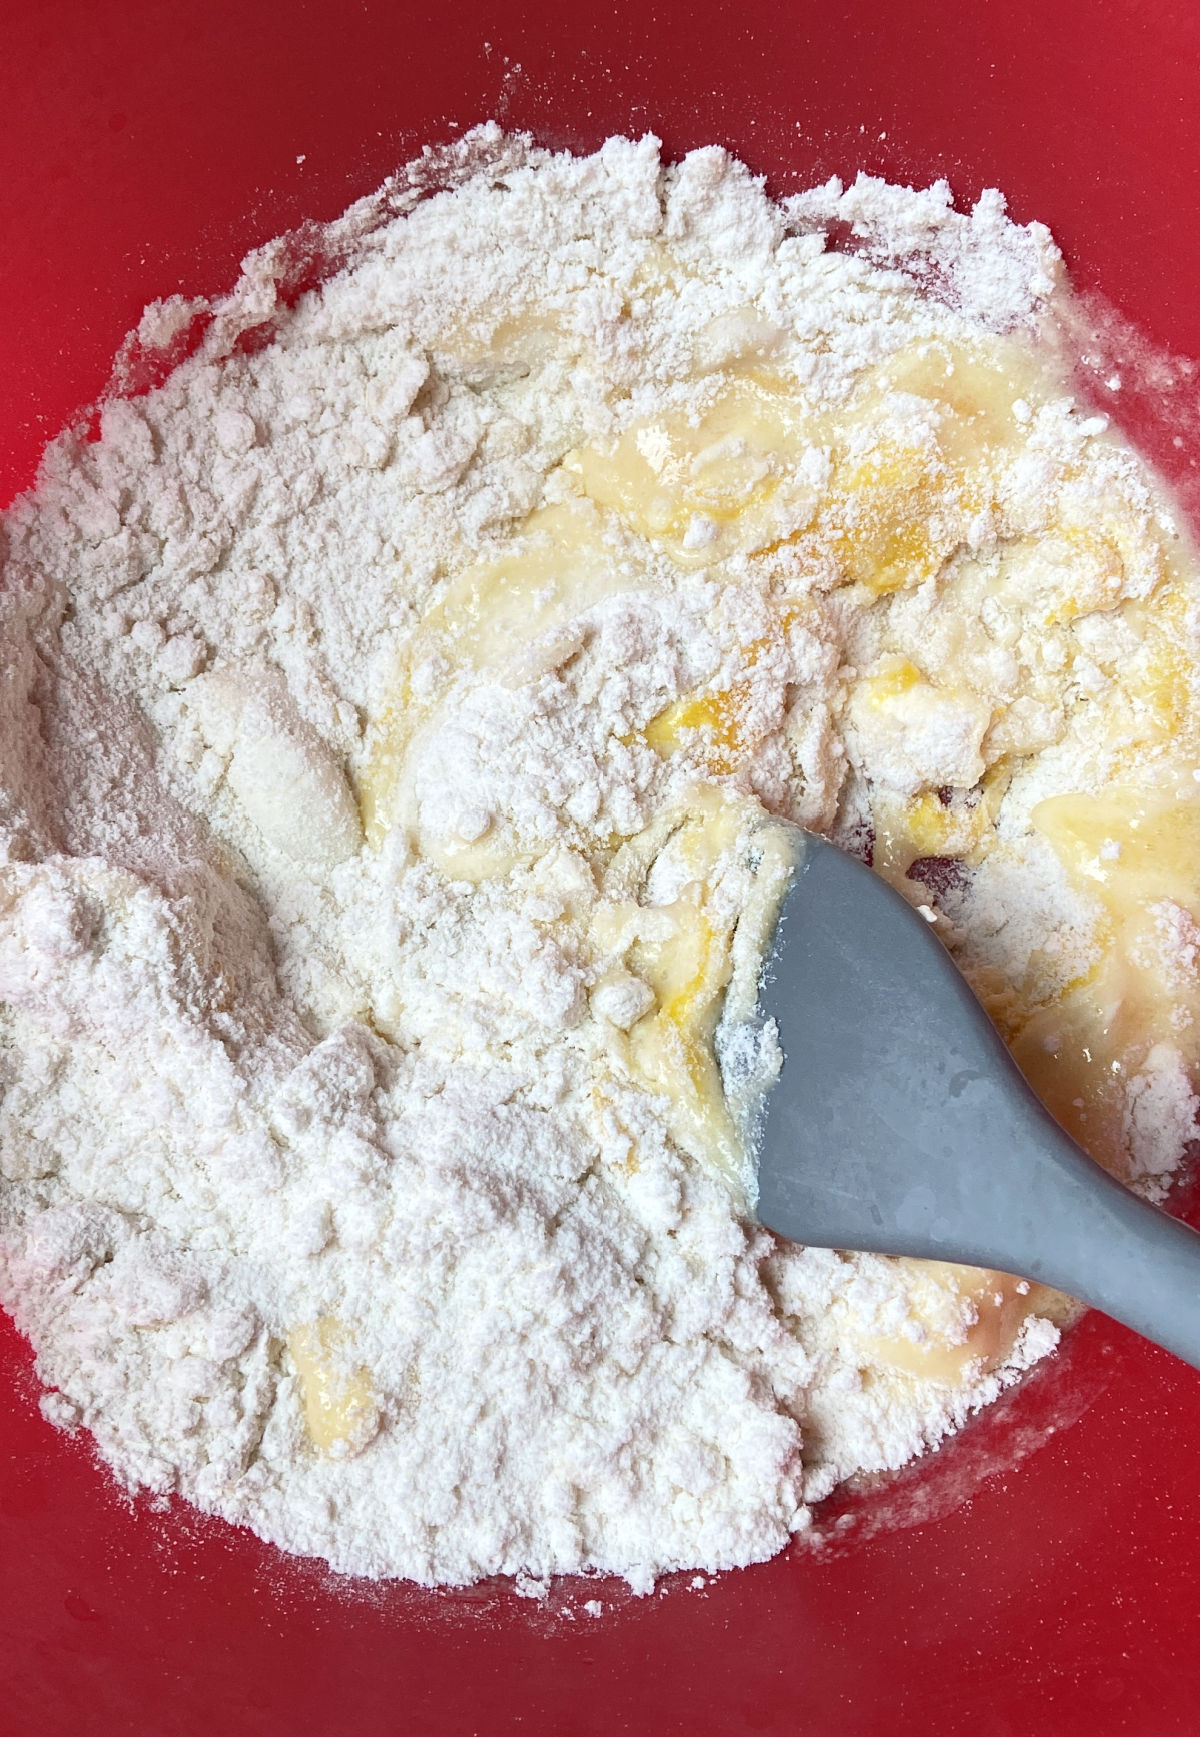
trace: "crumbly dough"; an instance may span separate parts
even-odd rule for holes
[[[782,1245],[755,1225],[744,1097],[778,1065],[778,1045],[752,1022],[756,970],[784,876],[777,815],[834,835],[931,910],[1031,1074],[1102,1159],[1142,1183],[1168,1175],[1191,1137],[1197,964],[1194,581],[1179,526],[1144,464],[1070,393],[1059,313],[1069,294],[1048,232],[1010,224],[994,192],[960,215],[946,190],[831,183],[775,205],[745,168],[714,147],[664,168],[653,138],[574,159],[483,128],[442,156],[428,155],[324,232],[325,283],[312,289],[313,235],[260,249],[224,301],[157,304],[124,350],[120,377],[160,385],[104,404],[98,441],[68,433],[49,449],[37,488],[7,515],[0,719],[0,1294],[34,1342],[54,1421],[86,1428],[127,1486],[174,1493],[348,1573],[460,1584],[484,1575],[616,1571],[644,1590],[662,1571],[743,1565],[779,1550],[839,1480],[920,1454],[1054,1344],[1061,1301],[1001,1275]]]

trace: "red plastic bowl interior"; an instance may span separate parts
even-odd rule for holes
[[[564,1584],[541,1607],[495,1585],[446,1596],[345,1584],[188,1510],[127,1503],[84,1442],[59,1436],[40,1419],[28,1347],[0,1320],[0,1737],[337,1737],[663,1734],[882,1737],[968,1732],[974,1737],[1194,1737],[1199,1729],[1200,1376],[1094,1315],[1031,1380],[933,1458],[872,1492],[834,1500],[812,1545],[694,1590],[685,1576],[638,1600],[619,1584]],[[644,0],[636,6],[425,0],[9,0],[0,23],[5,118],[0,127],[0,500],[31,481],[43,441],[104,387],[113,351],[151,297],[225,288],[244,250],[307,217],[330,218],[412,152],[492,115],[558,146],[592,147],[610,132],[656,130],[671,153],[715,140],[730,146],[780,190],[861,168],[920,183],[945,174],[962,199],[998,184],[1017,217],[1051,224],[1081,285],[1101,292],[1160,345],[1200,356],[1200,12],[1179,0],[877,0]],[[1173,448],[1150,390],[1130,413],[1186,485],[1198,450],[1193,432]]]

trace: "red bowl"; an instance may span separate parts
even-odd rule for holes
[[[693,1587],[686,1575],[637,1600],[619,1583],[564,1583],[540,1606],[495,1585],[444,1595],[342,1582],[187,1509],[126,1502],[83,1440],[59,1436],[39,1418],[29,1349],[5,1326],[0,1343],[0,1737],[227,1737],[665,1733],[893,1737],[939,1729],[982,1737],[1194,1737],[1199,1729],[1200,1376],[1098,1316],[1088,1317],[1057,1356],[941,1452],[873,1490],[833,1499],[811,1540],[768,1564]],[[782,190],[860,168],[919,183],[944,174],[962,199],[998,184],[1018,219],[1044,218],[1062,242],[1079,286],[1101,292],[1160,345],[1200,356],[1200,13],[1181,0],[1014,0],[964,6],[920,0],[656,0],[572,11],[547,1],[213,0],[9,0],[0,32],[7,122],[0,141],[5,270],[0,278],[0,499],[30,481],[43,441],[104,387],[113,351],[151,297],[227,287],[244,250],[307,217],[330,218],[418,147],[492,115],[551,144],[590,148],[611,132],[657,130],[670,152],[723,141]],[[1200,450],[1187,390],[1166,406],[1148,382],[1128,398],[1133,429],[1188,484]]]

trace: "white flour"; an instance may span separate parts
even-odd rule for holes
[[[635,974],[597,975],[568,918],[597,897],[588,839],[640,832],[696,775],[638,739],[652,718],[724,670],[743,683],[759,746],[736,788],[808,824],[852,828],[871,776],[897,791],[976,781],[982,732],[960,708],[879,736],[846,709],[846,672],[880,651],[823,570],[789,578],[812,602],[779,652],[744,659],[776,578],[760,558],[734,550],[719,578],[700,565],[712,523],[688,524],[689,570],[631,537],[616,552],[635,574],[483,676],[428,648],[413,670],[414,703],[442,707],[411,753],[405,827],[364,848],[355,797],[404,650],[457,571],[496,550],[532,509],[570,497],[562,455],[704,395],[704,372],[764,351],[818,411],[838,410],[861,374],[915,338],[1039,329],[1060,274],[1047,232],[1010,225],[995,194],[961,217],[944,190],[827,186],[778,207],[717,149],[663,170],[653,141],[612,141],[594,158],[551,157],[485,129],[438,171],[462,188],[417,202],[403,181],[349,214],[325,240],[345,269],[287,307],[288,250],[265,248],[211,319],[199,350],[150,395],[107,404],[99,443],[64,437],[7,521],[0,706],[1,1297],[36,1344],[49,1417],[88,1429],[124,1483],[185,1498],[351,1573],[461,1583],[486,1574],[614,1570],[644,1589],[660,1571],[746,1564],[776,1552],[841,1476],[900,1464],[958,1424],[1056,1339],[1053,1327],[1031,1318],[1007,1364],[954,1385],[878,1373],[863,1337],[910,1332],[909,1295],[891,1262],[783,1247],[739,1216],[727,1184],[669,1138],[661,1100],[628,1080],[597,1113],[591,1071],[609,1033],[635,1025],[650,994]],[[1056,926],[1087,953],[1087,924],[1053,863],[989,868],[987,920],[957,912],[980,967],[1013,975]],[[291,1334],[332,1317],[341,1381],[370,1373],[354,1429],[324,1454],[308,1439]],[[1135,462],[1057,400],[1022,472],[1033,500],[1063,457],[1090,443],[1130,499],[1143,485]],[[1145,1170],[1170,1168],[1192,1129],[1190,1088],[1164,1063],[1156,1089],[1172,1125],[1143,1109]],[[128,366],[209,319],[203,303],[150,309]],[[506,849],[509,872],[469,883],[442,872],[439,850]],[[814,448],[797,474],[817,492],[829,468]]]

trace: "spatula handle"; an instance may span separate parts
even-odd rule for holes
[[[1136,1196],[1098,1167],[1047,1117],[1044,1156],[1020,1250],[996,1248],[994,1264],[1053,1286],[1096,1307],[1200,1369],[1200,1233]]]

